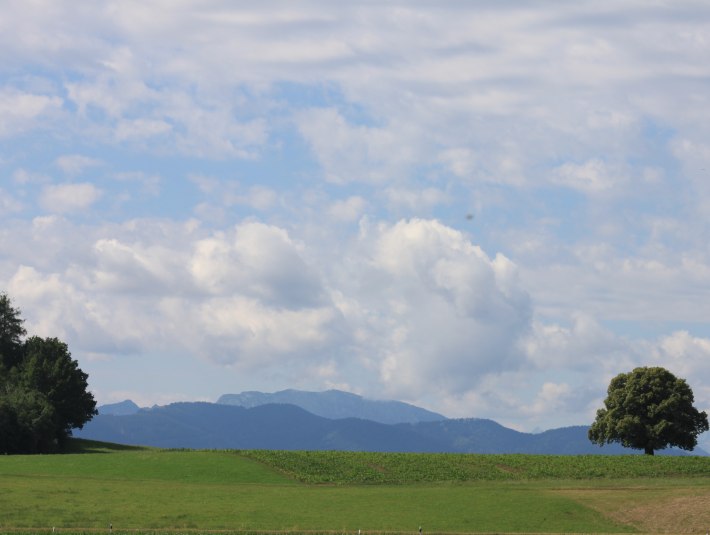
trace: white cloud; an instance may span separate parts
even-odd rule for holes
[[[188,283],[187,277],[180,276],[188,259],[185,255],[157,244],[146,246],[140,243],[126,244],[114,238],[109,239],[103,238],[96,241],[93,248],[96,259],[96,265],[91,277],[97,290],[123,294],[154,294],[161,295],[169,288],[178,288]]]
[[[71,288],[63,283],[57,273],[48,273],[42,274],[32,267],[20,265],[9,282],[8,287],[10,294],[26,303],[37,302],[44,298],[49,298],[53,303],[44,309],[41,319],[33,323],[33,333],[36,329],[38,335],[47,336],[54,330],[53,336],[67,336],[66,328],[61,328],[58,324],[59,315],[56,311],[57,299],[60,295],[66,298],[74,294]]]
[[[90,291],[75,280],[71,271],[41,272],[30,266],[20,266],[9,281],[8,292],[23,303],[22,311],[32,310],[36,312],[29,317],[25,316],[28,320],[27,331],[40,336],[58,337],[68,343],[74,352],[96,354],[105,354],[114,356],[136,351],[141,345],[140,339],[148,334],[145,313],[126,310],[123,304],[108,304],[98,296],[93,296]]]
[[[251,186],[245,195],[237,195],[232,199],[226,199],[228,203],[240,204],[244,204],[257,210],[264,211],[268,210],[274,206],[278,200],[278,196],[277,192],[270,188],[259,186]]]
[[[335,109],[311,109],[298,114],[297,121],[300,132],[307,140],[324,170],[327,181],[341,184],[358,181],[378,183],[397,181],[420,160],[417,151],[419,136],[405,125],[391,125],[387,128],[351,124]]]
[[[188,178],[199,190],[205,200],[196,204],[193,211],[201,220],[218,224],[224,224],[235,207],[245,206],[259,212],[268,212],[282,208],[282,194],[276,190],[260,185],[243,186],[239,181],[232,179],[219,178],[210,176],[191,174]]]
[[[598,159],[593,159],[581,164],[567,163],[554,170],[552,176],[552,182],[590,194],[597,193],[609,190],[623,181],[623,177],[616,176],[609,170],[604,162]]]
[[[37,126],[43,117],[57,112],[62,109],[63,101],[60,97],[25,93],[12,88],[5,87],[0,89],[0,137],[17,136]]]
[[[119,120],[130,113],[142,103],[149,103],[155,105],[159,99],[158,93],[152,90],[141,80],[135,77],[136,73],[126,72],[122,76],[109,68],[106,72],[94,77],[65,84],[68,98],[76,107],[80,117],[89,117],[93,111],[99,111],[112,120]]]
[[[387,188],[384,193],[390,206],[395,210],[404,209],[414,212],[427,212],[440,205],[450,204],[452,200],[450,195],[439,189],[432,187],[427,187],[423,188]]]
[[[101,165],[101,161],[97,159],[77,154],[67,155],[61,156],[55,160],[55,165],[61,169],[66,175],[75,176],[81,174],[88,168]]]
[[[67,84],[67,90],[70,100],[77,106],[79,118],[90,122],[95,110],[100,110],[103,120],[98,131],[106,143],[117,141],[132,144],[140,148],[207,157],[225,157],[252,158],[266,141],[268,129],[266,122],[260,117],[241,119],[242,111],[229,96],[207,97],[167,86],[158,90],[151,88],[139,78],[140,73],[128,68],[126,72],[115,72],[78,83]]]
[[[566,383],[559,383],[545,382],[542,386],[533,403],[529,405],[521,407],[522,413],[529,416],[538,417],[549,413],[566,409],[569,405],[569,399],[572,393],[572,388]]]
[[[237,227],[231,232],[218,234],[197,242],[189,266],[197,286],[214,295],[227,295],[237,292],[273,303],[278,307],[294,308],[313,306],[323,302],[324,296],[317,272],[305,263],[297,246],[283,229],[258,223],[245,223]]]
[[[552,260],[531,257],[530,264],[522,263],[521,277],[538,305],[536,310],[546,318],[568,319],[571,314],[580,310],[580,302],[586,314],[612,321],[669,322],[693,322],[710,310],[705,291],[710,275],[704,254],[698,252],[677,254],[655,245],[635,256],[619,250],[608,243],[596,242],[588,244],[579,244],[571,248],[565,248]]]
[[[40,202],[43,208],[50,213],[65,213],[77,211],[88,208],[92,205],[102,196],[102,191],[93,184],[88,182],[83,183],[76,183],[53,185],[45,186],[42,191]]]
[[[535,322],[527,341],[526,350],[531,362],[539,369],[545,370],[558,368],[588,372],[605,370],[610,366],[620,366],[625,362],[630,364],[634,354],[631,344],[615,335],[598,323],[594,317],[578,312],[571,319],[571,325],[567,327],[552,323]]]
[[[517,282],[514,267],[504,256],[491,259],[458,232],[434,221],[415,220],[373,227],[358,237],[360,254],[335,261],[331,269],[319,270],[307,260],[306,250],[282,229],[261,223],[245,222],[228,231],[207,235],[197,227],[144,222],[84,235],[74,233],[79,243],[71,246],[79,257],[62,257],[62,250],[42,249],[44,254],[56,255],[56,260],[26,257],[38,267],[26,266],[13,273],[10,291],[25,303],[48,302],[42,309],[42,332],[53,330],[51,325],[85,351],[111,353],[111,346],[124,349],[179,343],[221,363],[265,369],[281,359],[309,354],[309,365],[331,367],[330,382],[341,382],[347,370],[358,367],[357,377],[374,373],[369,382],[382,381],[388,391],[412,394],[427,385],[438,392],[447,385],[464,392],[487,373],[519,366],[522,356],[520,341],[529,323],[529,301]],[[38,221],[46,230],[32,235],[27,246],[39,249],[61,220]],[[360,364],[348,359],[358,353]]]
[[[329,216],[336,221],[351,222],[358,220],[363,213],[367,205],[367,201],[362,196],[351,196],[346,199],[338,200],[332,203],[327,210]]]
[[[463,179],[470,178],[473,174],[476,167],[477,157],[475,153],[470,148],[460,147],[454,147],[443,150],[439,156],[439,160],[448,167],[451,173]]]
[[[267,301],[237,296],[229,298],[215,297],[204,302],[194,314],[189,315],[203,334],[199,335],[193,328],[192,334],[197,336],[190,344],[207,358],[242,369],[263,370],[276,366],[297,363],[307,356],[307,366],[317,366],[319,360],[323,358],[323,350],[332,348],[337,331],[338,315],[336,310],[326,305],[314,307],[278,307]],[[203,348],[195,347],[194,341],[205,339],[209,345]]]
[[[653,360],[659,364],[669,366],[680,376],[686,378],[690,384],[702,387],[706,391],[705,403],[710,405],[710,389],[700,382],[698,378],[707,377],[710,372],[710,339],[694,336],[687,331],[677,331],[661,338],[653,351]]]
[[[521,361],[520,339],[529,326],[530,305],[527,296],[517,283],[512,264],[502,256],[491,259],[462,234],[435,221],[412,220],[365,229],[359,238],[363,255],[347,266],[346,277],[356,282],[346,306],[342,308],[348,320],[357,326],[356,333],[369,366],[377,370],[387,393],[413,398],[426,390],[430,395],[444,391],[462,393],[475,387],[486,374],[518,367]]]

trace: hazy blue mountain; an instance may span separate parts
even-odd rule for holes
[[[128,415],[99,414],[81,430],[75,430],[74,435],[78,437],[125,444],[170,448],[223,449],[338,450],[363,451],[568,454],[615,454],[640,452],[611,445],[601,448],[588,442],[586,426],[562,428],[535,434],[518,432],[487,419],[462,419],[412,423],[386,424],[357,418],[331,419],[315,415],[295,405],[269,404],[248,408],[230,405],[197,402],[174,404],[146,409]],[[701,449],[694,454],[707,455]],[[673,454],[685,454],[676,450]]]
[[[289,389],[273,393],[265,393],[254,391],[243,392],[239,394],[225,394],[218,399],[217,403],[248,408],[269,404],[289,404],[298,406],[313,414],[331,419],[358,418],[386,424],[423,422],[446,420],[445,416],[413,405],[398,401],[384,401],[367,399],[355,394],[337,390],[330,390],[322,392],[301,391]]]
[[[440,451],[443,446],[437,440],[422,437],[412,430],[360,419],[333,420],[317,416],[293,405],[262,405],[252,408],[197,402],[193,403],[179,403],[143,410],[131,415],[98,415],[81,430],[76,430],[74,436],[118,443],[169,448],[323,450],[381,451]]]
[[[538,433],[525,433],[510,429],[488,419],[453,419],[442,422],[435,422],[415,425],[415,430],[420,434],[427,437],[435,437],[450,445],[452,451],[467,453],[516,453],[539,454],[622,454],[635,452],[615,444],[606,445],[602,448],[591,443],[587,436],[588,426],[579,426],[560,428]]]
[[[137,413],[140,409],[140,407],[130,400],[126,400],[121,402],[99,406],[98,409],[99,414],[106,415],[128,415]]]

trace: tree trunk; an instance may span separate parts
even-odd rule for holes
[[[645,449],[645,454],[653,456],[654,454],[654,450],[652,447],[648,446],[646,446]]]

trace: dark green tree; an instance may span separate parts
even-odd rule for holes
[[[0,452],[5,453],[42,453],[56,451],[58,444],[56,437],[56,426],[54,420],[54,409],[44,395],[39,392],[25,388],[21,385],[15,384],[5,388],[4,394],[0,399]]]
[[[26,333],[23,324],[24,322],[20,316],[20,311],[12,306],[11,299],[4,293],[0,293],[0,366],[4,366],[8,370],[17,365],[21,358],[22,340]]]
[[[611,380],[604,403],[605,407],[597,411],[596,419],[588,431],[589,440],[601,446],[606,443],[616,442],[626,447],[643,450],[647,455],[653,455],[655,451],[671,446],[678,447],[685,450],[693,450],[697,444],[697,435],[709,430],[707,413],[698,411],[693,405],[694,399],[693,392],[684,379],[678,378],[662,367],[639,367],[630,372],[619,374]]]
[[[21,451],[20,429],[15,408],[9,400],[6,391],[0,394],[0,454],[17,453]]]
[[[70,435],[73,428],[81,428],[97,413],[95,400],[88,390],[88,375],[80,369],[76,360],[72,359],[67,345],[56,338],[42,338],[34,336],[25,341],[23,351],[23,360],[19,367],[22,384],[28,389],[45,397],[53,410],[52,419],[54,430],[53,438],[60,448]]]
[[[96,404],[92,394],[88,390],[88,375],[79,368],[77,361],[73,360],[66,344],[55,338],[42,338],[34,336],[22,341],[26,333],[18,309],[14,308],[6,294],[0,293],[0,453],[41,453],[59,450],[63,447],[73,428],[80,428],[96,414]]]

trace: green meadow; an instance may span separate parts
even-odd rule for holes
[[[122,447],[77,441],[80,452],[60,455],[0,457],[0,532],[51,532],[52,528],[77,533],[87,530],[106,530],[111,523],[115,534],[125,531],[163,532],[223,530],[233,532],[415,533],[421,525],[425,533],[704,533],[710,523],[710,457],[472,455],[434,454],[390,454],[335,452],[223,451],[178,451]]]

